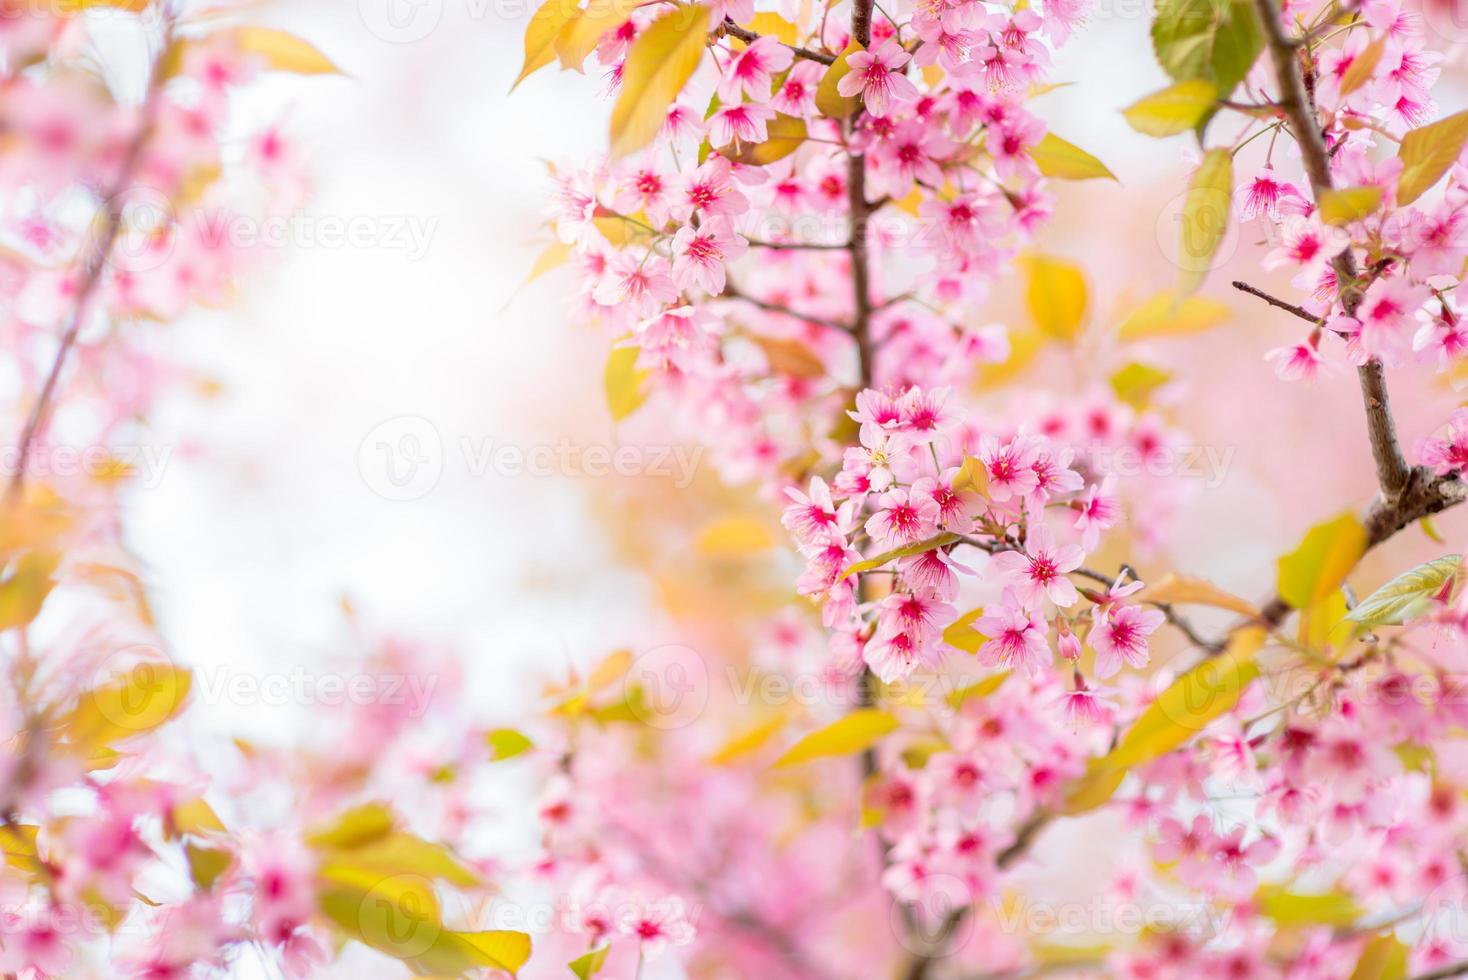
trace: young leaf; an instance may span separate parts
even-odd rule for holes
[[[986,697],[993,694],[1000,688],[1010,675],[1010,671],[1002,671],[974,683],[950,692],[946,700],[952,709],[957,710],[970,699]]]
[[[1333,520],[1312,527],[1294,551],[1278,560],[1278,591],[1282,599],[1295,609],[1306,609],[1326,598],[1342,584],[1365,550],[1367,535],[1365,528],[1354,514],[1347,513]]]
[[[1115,175],[1097,157],[1048,131],[1039,143],[1029,148],[1028,153],[1042,175],[1049,177],[1070,180],[1084,180],[1098,178],[1116,179]]]
[[[1185,201],[1181,219],[1178,261],[1182,271],[1178,293],[1182,296],[1190,295],[1199,288],[1213,265],[1214,258],[1226,234],[1231,206],[1232,182],[1232,155],[1229,150],[1217,149],[1208,152],[1193,177]]]
[[[1088,303],[1088,294],[1084,275],[1079,267],[1065,261],[1037,254],[1021,257],[1021,263],[1026,273],[1026,304],[1034,325],[1049,336],[1063,340],[1074,340],[1080,335]]]
[[[843,119],[850,115],[860,106],[861,100],[857,97],[846,97],[839,94],[838,83],[849,71],[848,56],[864,48],[853,39],[825,72],[818,86],[815,102],[818,109],[825,117],[836,119]]]
[[[1139,411],[1144,410],[1149,404],[1153,393],[1165,385],[1173,378],[1173,373],[1139,362],[1130,362],[1111,376],[1110,384],[1118,399]]]
[[[778,112],[767,125],[768,137],[765,142],[751,145],[741,145],[732,158],[740,163],[754,165],[767,165],[792,154],[804,143],[808,134],[805,120]]]
[[[1377,210],[1383,201],[1383,189],[1377,186],[1357,187],[1324,191],[1320,196],[1319,204],[1320,216],[1325,223],[1335,226],[1344,226],[1363,219]]]
[[[1400,625],[1426,608],[1431,598],[1451,586],[1462,564],[1463,555],[1453,554],[1421,564],[1398,576],[1374,592],[1353,609],[1345,618],[1363,626]]]
[[[497,729],[486,733],[486,741],[491,751],[490,757],[492,761],[503,761],[520,755],[534,748],[534,742],[522,733],[513,729]]]
[[[1211,722],[1232,709],[1259,671],[1255,657],[1267,634],[1258,627],[1247,627],[1236,632],[1222,655],[1208,659],[1179,677],[1150,704],[1121,738],[1116,747],[1106,758],[1107,765],[1114,769],[1126,769],[1151,762],[1188,742]]]
[[[1190,605],[1201,605],[1224,609],[1251,617],[1259,615],[1257,608],[1246,600],[1220,589],[1205,579],[1169,573],[1148,586],[1135,596],[1136,601]]]
[[[1339,85],[1339,93],[1341,97],[1349,95],[1357,90],[1371,78],[1384,53],[1389,36],[1384,34],[1372,41],[1354,58],[1341,78]]]
[[[1218,101],[1218,86],[1204,78],[1189,78],[1143,98],[1123,111],[1123,115],[1134,130],[1151,136],[1164,137],[1194,130],[1207,114],[1213,110]]]
[[[1403,164],[1403,170],[1399,178],[1397,192],[1397,206],[1409,205],[1436,183],[1452,166],[1461,154],[1468,137],[1468,111],[1463,111],[1423,127],[1411,130],[1404,137],[1399,149],[1399,157]]]
[[[636,366],[636,362],[641,350],[635,346],[618,346],[611,350],[604,372],[604,386],[607,404],[614,421],[620,421],[631,415],[646,399],[645,381],[649,372]]]
[[[230,33],[240,50],[261,55],[272,69],[300,74],[340,74],[340,70],[311,44],[296,36],[280,30],[251,26],[244,26],[230,29]]]
[[[611,948],[609,943],[598,947],[569,962],[568,966],[572,973],[580,980],[591,980],[604,966]]]
[[[802,738],[777,760],[775,767],[786,767],[819,758],[851,754],[865,749],[882,737],[896,730],[899,725],[898,719],[885,711],[872,708],[862,708],[851,712],[832,724]]]
[[[1353,924],[1365,913],[1349,893],[1340,891],[1321,894],[1294,894],[1274,885],[1262,885],[1256,893],[1253,901],[1259,913],[1281,926],[1328,926],[1343,928]]]
[[[1407,976],[1408,950],[1391,932],[1374,937],[1366,944],[1350,976],[1350,980],[1403,980]]]
[[[749,555],[769,550],[777,543],[766,521],[755,515],[735,514],[714,521],[703,527],[696,540],[696,547],[704,554],[724,557]]]
[[[11,575],[0,583],[0,630],[7,630],[27,625],[35,619],[56,583],[53,577],[61,558],[58,552],[34,550],[27,552],[19,558]]]
[[[574,11],[566,20],[552,44],[555,53],[564,69],[582,71],[584,62],[604,34],[619,27],[629,19],[637,6],[636,0],[590,0],[585,9]]]
[[[1264,36],[1250,0],[1160,0],[1151,33],[1155,52],[1159,62],[1174,80],[1206,79],[1215,83],[1219,95],[1226,98],[1245,76],[1264,47]]]
[[[530,75],[556,59],[555,41],[571,21],[581,15],[575,0],[545,0],[527,25],[524,41],[524,59],[521,71],[511,87],[511,91]]]
[[[183,707],[191,686],[191,673],[166,663],[143,662],[136,665],[123,676],[84,693],[62,727],[70,744],[92,757],[101,750],[110,749],[114,742],[154,730],[175,716]]]
[[[205,891],[209,890],[217,880],[231,865],[234,859],[232,853],[227,850],[219,848],[210,848],[189,843],[184,846],[191,879],[197,887]]]
[[[878,568],[890,561],[900,558],[916,555],[951,544],[959,540],[959,535],[949,532],[943,532],[931,538],[884,552],[875,557],[854,563],[842,571],[840,579],[859,573]]]
[[[666,119],[668,109],[698,66],[704,54],[709,17],[707,6],[675,7],[638,35],[625,61],[620,92],[611,116],[611,150],[613,158],[620,158],[641,149],[653,140]]]
[[[946,628],[941,635],[944,643],[958,650],[974,655],[989,638],[978,632],[973,625],[984,613],[983,607],[976,607],[961,616]]]
[[[1226,322],[1232,314],[1231,308],[1221,302],[1205,297],[1180,298],[1170,290],[1154,296],[1130,314],[1118,328],[1118,339],[1127,342],[1158,337],[1179,336],[1202,332]]]
[[[711,764],[726,765],[756,751],[764,745],[786,725],[785,715],[776,715],[741,733],[728,741],[707,759]]]

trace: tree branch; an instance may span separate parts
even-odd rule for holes
[[[1270,305],[1290,313],[1297,317],[1317,325],[1321,324],[1321,318],[1312,314],[1301,306],[1290,303],[1249,284],[1242,281],[1232,281],[1233,287],[1263,300]]]
[[[1317,203],[1333,187],[1325,138],[1306,88],[1300,59],[1310,54],[1286,35],[1274,0],[1256,0],[1280,91],[1278,100],[1297,142]],[[1392,420],[1383,367],[1374,357],[1358,369],[1371,448],[1383,499],[1392,504],[1405,491],[1412,472],[1403,456]],[[1354,253],[1349,246],[1332,259],[1343,309],[1348,316],[1354,316],[1363,298]]]
[[[721,27],[722,33],[751,44],[763,35],[739,26],[727,18]],[[835,60],[835,56],[826,53],[792,45],[785,45],[794,53],[796,57],[826,65],[831,65]]]

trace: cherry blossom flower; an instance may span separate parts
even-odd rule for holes
[[[917,88],[901,70],[911,58],[895,40],[889,39],[869,50],[853,52],[847,59],[848,72],[839,80],[837,87],[840,95],[848,98],[860,96],[868,111],[877,116],[885,116],[894,105],[917,98]]]

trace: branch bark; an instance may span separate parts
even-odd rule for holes
[[[756,32],[739,26],[727,18],[722,26],[722,33],[751,44],[762,36]],[[835,56],[806,48],[792,45],[787,45],[796,57],[826,65],[834,64]]]

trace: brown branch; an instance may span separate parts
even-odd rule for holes
[[[784,315],[831,329],[851,334],[854,328],[833,320],[799,312],[789,307],[756,298],[741,291],[730,282],[726,281],[725,289],[719,298],[739,301],[749,304],[767,312]]]
[[[1272,306],[1290,313],[1297,317],[1317,325],[1321,323],[1322,318],[1312,314],[1305,308],[1274,296],[1243,281],[1232,281],[1232,287],[1261,299]]]
[[[1435,970],[1414,976],[1409,980],[1447,980],[1451,978],[1463,976],[1468,973],[1468,961],[1463,961]]]
[[[1279,102],[1300,147],[1302,158],[1317,203],[1333,186],[1329,164],[1330,157],[1302,69],[1301,58],[1311,56],[1285,34],[1275,0],[1256,0],[1280,90]],[[1403,456],[1392,420],[1382,364],[1374,357],[1358,369],[1371,448],[1383,499],[1392,504],[1406,489],[1412,472]],[[1347,316],[1354,316],[1363,296],[1353,249],[1349,246],[1332,259],[1342,306]]]
[[[763,35],[739,26],[727,18],[720,29],[723,34],[736,38],[747,43],[753,43]],[[836,60],[834,55],[793,45],[785,45],[794,53],[796,57],[826,65],[831,65]]]
[[[74,347],[121,230],[125,206],[125,195],[130,189],[145,147],[154,130],[162,84],[160,65],[172,42],[172,18],[165,22],[158,53],[153,63],[137,130],[127,147],[116,177],[106,193],[103,227],[92,248],[82,259],[82,274],[71,316],[40,392],[25,422],[18,444],[18,463],[5,492],[5,503],[12,504],[19,499],[29,464],[29,453],[46,424],[62,371]]]

